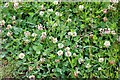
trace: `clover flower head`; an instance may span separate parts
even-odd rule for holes
[[[52,3],[56,5],[58,4],[58,1],[57,0]]]
[[[69,51],[70,49],[70,47],[66,47],[65,50],[65,51]]]
[[[78,33],[74,32],[72,34],[73,37],[77,36],[77,34]]]
[[[104,9],[103,12],[105,15],[107,13],[107,9]]]
[[[52,38],[52,42],[55,43],[59,42],[58,41],[57,38]]]
[[[68,18],[67,22],[71,22],[72,20],[73,19]]]
[[[53,12],[53,9],[48,9],[48,12]]]
[[[106,34],[110,34],[110,28],[107,28],[106,30],[106,27],[104,33]]]
[[[20,53],[18,57],[21,59],[22,59],[26,56],[25,55],[24,53]]]
[[[5,29],[9,29],[13,27],[11,25],[7,25],[7,28]]]
[[[79,5],[79,9],[82,10],[84,9],[84,6],[83,5]]]
[[[60,50],[57,52],[58,56],[62,56],[63,55],[63,51],[61,50]]]
[[[40,14],[42,17],[44,15],[44,11],[40,11],[39,15]]]
[[[47,36],[46,32],[42,32],[41,38],[43,41],[46,37]]]
[[[112,30],[111,33],[113,35],[117,34],[116,33],[115,30]]]
[[[45,62],[45,58],[40,58],[40,62],[43,63]]]
[[[75,53],[73,53],[73,56],[76,57],[78,55]]]
[[[63,48],[64,46],[62,43],[58,43],[58,48]]]
[[[17,8],[18,8],[19,3],[15,2],[14,3],[14,7]]]
[[[6,9],[9,5],[9,3],[5,3],[4,7],[6,7]]]
[[[24,32],[25,37],[26,37],[30,36],[30,32],[29,31],[25,31],[27,32]]]
[[[32,36],[35,37],[38,35],[36,33],[32,33]]]
[[[104,61],[104,58],[98,58],[100,59],[97,61],[102,62]]]
[[[59,12],[55,12],[55,15],[57,16],[61,16],[63,15]]]
[[[40,23],[38,26],[38,30],[43,30],[43,27]]]
[[[34,75],[30,75],[32,76],[29,76],[29,79],[31,80],[35,80],[35,76]]]
[[[86,68],[90,68],[92,66],[89,64],[90,63],[86,64]]]
[[[5,21],[3,20],[1,20],[0,23],[1,26],[4,26],[5,25]]]
[[[104,17],[103,20],[105,22],[108,20],[107,17]]]
[[[74,34],[72,32],[68,32],[69,37],[70,36]]]
[[[7,32],[7,36],[12,36],[12,32]]]
[[[17,18],[14,16],[12,16],[12,20],[15,20]]]
[[[70,51],[66,51],[65,54],[66,57],[70,57],[72,54]]]
[[[100,67],[98,67],[98,71],[102,70],[102,68]]]
[[[104,44],[104,46],[108,48],[110,45],[110,41],[105,41]]]
[[[78,61],[79,65],[80,64],[84,62],[84,59],[83,58],[79,58]]]
[[[33,68],[34,67],[30,66],[28,68],[29,71],[33,70]]]

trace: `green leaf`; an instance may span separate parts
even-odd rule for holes
[[[33,49],[36,51],[40,51],[41,50],[43,46],[40,44],[36,46],[35,44],[33,47]]]
[[[79,27],[84,28],[85,28],[85,25],[83,24]]]
[[[93,39],[96,40],[98,39],[96,35],[93,35]]]

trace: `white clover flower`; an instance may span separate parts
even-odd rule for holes
[[[58,12],[56,12],[55,15],[58,16],[61,14]]]
[[[7,32],[7,36],[12,36],[12,32]]]
[[[26,44],[30,42],[30,40],[26,39],[24,40]]]
[[[58,3],[58,1],[54,1],[53,4],[57,5]]]
[[[76,70],[74,73],[75,78],[76,77],[78,77],[78,72]]]
[[[63,15],[59,12],[55,12],[55,15],[57,16],[61,16]]]
[[[68,18],[67,22],[71,22],[72,20],[73,19]]]
[[[14,5],[15,8],[18,8],[19,3],[15,2]]]
[[[53,43],[57,43],[58,42],[57,38],[53,38],[52,41]]]
[[[58,43],[58,48],[63,48],[64,46],[62,43]]]
[[[80,73],[80,72],[76,66],[74,74],[75,77],[78,77],[78,73]]]
[[[31,80],[35,80],[35,76],[34,75],[30,75],[32,76],[29,76],[29,79]]]
[[[63,54],[63,51],[61,50],[60,50],[56,53],[60,56],[64,55]]]
[[[12,21],[13,26],[16,22],[17,21]]]
[[[110,28],[106,29],[105,29],[104,33],[106,34],[110,34]]]
[[[43,9],[44,9],[44,5],[39,6]]]
[[[43,27],[40,23],[38,26],[38,30],[43,30]]]
[[[11,25],[7,25],[7,28],[5,29],[9,29],[13,27]]]
[[[33,70],[33,68],[34,67],[30,66],[28,68],[29,71]]]
[[[53,26],[57,26],[57,23],[54,23]]]
[[[105,33],[106,34],[110,34],[110,31],[109,30],[105,30],[104,34]]]
[[[42,32],[42,36],[46,36],[46,32]]]
[[[110,2],[117,3],[120,1],[118,0],[110,0]]]
[[[90,68],[92,66],[88,63],[86,66],[86,68]]]
[[[65,38],[69,38],[71,36],[65,35]]]
[[[79,5],[79,9],[82,10],[84,9],[84,6],[83,5]]]
[[[43,63],[45,62],[45,58],[40,58],[40,62]]]
[[[102,32],[103,30],[103,28],[99,28],[99,31]]]
[[[21,59],[23,59],[25,56],[25,54],[23,53],[21,53],[17,56]]]
[[[70,49],[70,47],[66,47],[65,50],[65,51],[69,51]]]
[[[32,36],[35,37],[38,35],[36,33],[32,33]]]
[[[0,28],[0,35],[2,31]]]
[[[0,23],[1,26],[4,26],[5,25],[5,21],[3,20],[1,20]]]
[[[98,71],[102,70],[102,68],[100,67],[98,67]]]
[[[104,17],[103,20],[105,22],[108,20],[107,17]]]
[[[104,9],[103,12],[105,14],[108,12],[107,9]]]
[[[74,36],[73,37],[77,36],[77,33],[75,32],[68,32],[69,37],[70,36]]]
[[[83,58],[79,58],[78,61],[79,65],[80,64],[84,62],[84,59]]]
[[[90,12],[91,11],[94,9],[90,8]]]
[[[53,12],[53,9],[48,9],[48,12]]]
[[[12,20],[15,20],[17,18],[14,16],[12,16]]]
[[[6,7],[6,9],[9,5],[9,3],[5,3],[4,7]]]
[[[42,17],[44,15],[44,11],[40,11],[39,15],[40,14]]]
[[[115,35],[116,33],[113,29],[111,32],[112,35]]]
[[[55,62],[60,62],[60,60],[58,59],[56,59]]]
[[[73,37],[77,36],[77,34],[78,33],[74,32],[72,34]]]
[[[65,51],[65,56],[69,57],[73,54],[69,51],[67,51],[66,53]]]
[[[45,36],[42,36],[40,37],[42,41],[43,40],[47,37]]]
[[[108,9],[111,9],[112,5],[108,5]]]
[[[117,41],[120,42],[120,37],[119,35]]]
[[[72,32],[68,32],[69,37],[70,36],[74,34]]]
[[[100,59],[97,61],[102,62],[104,61],[104,58],[98,58]]]
[[[42,40],[46,38],[46,32],[42,32],[41,38]]]
[[[25,37],[26,37],[30,36],[30,32],[29,31],[25,31],[27,32],[24,32]]]
[[[49,39],[53,39],[55,37],[50,36]]]
[[[75,53],[73,53],[73,56],[76,57],[78,55]]]
[[[110,46],[110,42],[109,41],[105,41],[104,44],[105,47],[109,47]]]

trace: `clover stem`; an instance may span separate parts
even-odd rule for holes
[[[72,71],[71,71],[73,78],[74,76],[74,66],[73,66],[71,61],[69,57],[68,56],[68,61],[69,61],[72,68]]]

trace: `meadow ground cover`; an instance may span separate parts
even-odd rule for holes
[[[62,79],[69,78],[110,78],[118,79],[120,72],[120,64],[119,59],[120,61],[119,42],[118,33],[119,31],[118,26],[119,12],[118,3],[110,2],[5,2],[1,4],[1,15],[2,19],[0,21],[0,35],[2,39],[0,48],[1,47],[2,51],[0,54],[1,66],[0,64],[1,78],[12,77],[18,79],[24,79],[29,78],[30,80],[48,78],[53,78],[57,79],[64,78]]]

